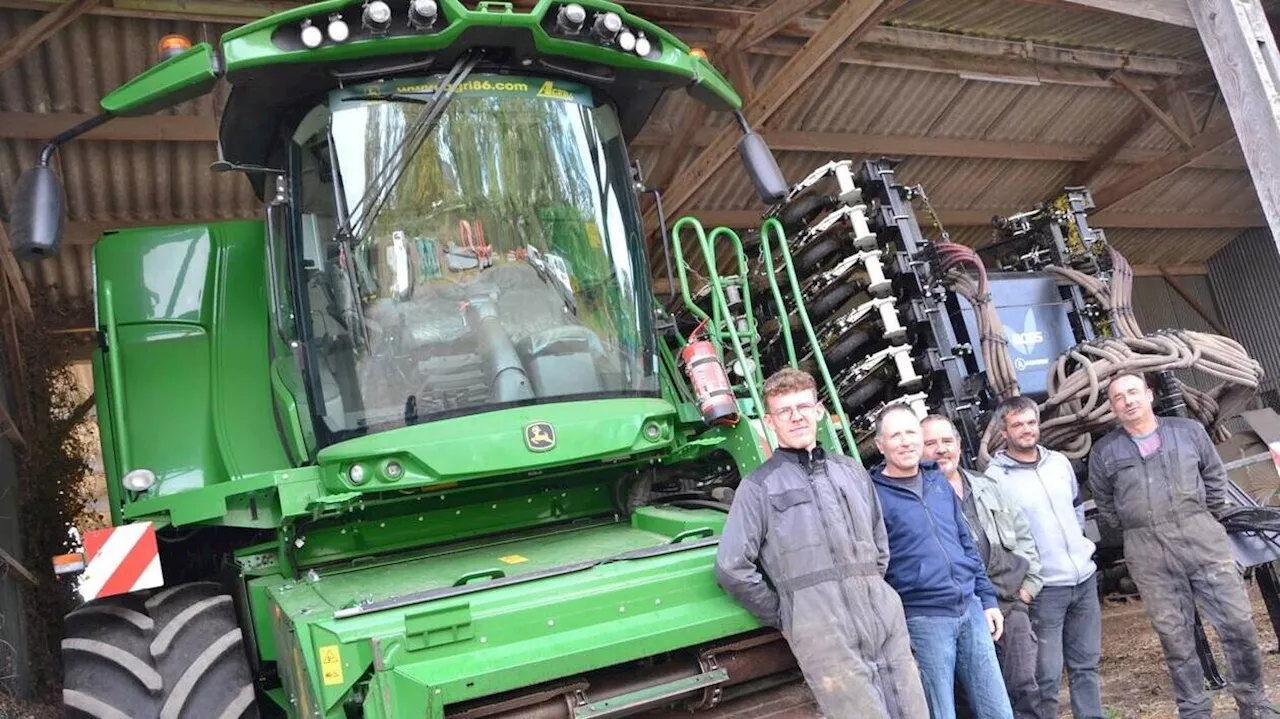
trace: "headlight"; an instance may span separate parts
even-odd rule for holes
[[[382,0],[375,0],[364,6],[362,21],[365,27],[373,31],[384,31],[390,26],[392,15],[391,9],[387,3]]]
[[[320,46],[323,41],[323,32],[309,20],[305,20],[300,34],[300,39],[303,45],[308,48],[315,48]]]
[[[569,33],[576,33],[580,31],[585,20],[586,16],[586,12],[582,5],[573,3],[561,7],[557,19],[557,23],[561,29]]]
[[[428,27],[433,25],[438,14],[438,6],[435,0],[413,0],[410,6],[410,23],[416,27]]]
[[[362,485],[367,479],[367,472],[363,466],[358,464],[350,466],[347,473],[349,481],[355,485]]]
[[[124,475],[122,482],[123,486],[130,491],[135,492],[144,492],[150,489],[156,483],[156,476],[154,472],[148,469],[140,468],[131,471]]]
[[[333,42],[340,43],[345,42],[348,38],[350,34],[350,29],[346,22],[342,19],[340,15],[335,14],[330,17],[330,21],[328,27],[328,36]]]

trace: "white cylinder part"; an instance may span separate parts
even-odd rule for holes
[[[876,235],[870,230],[865,211],[867,206],[859,204],[850,208],[848,216],[853,229],[853,243],[859,250],[869,250],[875,248],[877,240]]]
[[[894,352],[894,358],[899,377],[899,386],[904,388],[913,387],[919,383],[921,378],[916,372],[910,354],[909,347],[903,347],[901,351]]]
[[[865,254],[863,263],[866,269],[869,281],[868,292],[874,297],[885,297],[890,295],[892,290],[892,283],[885,275],[880,253],[876,252]]]
[[[848,201],[857,197],[860,194],[854,182],[851,164],[847,162],[842,162],[835,165],[834,172],[840,192],[839,198],[843,201]]]
[[[894,301],[890,300],[879,304],[879,309],[884,330],[884,337],[892,344],[900,344],[906,340],[906,329],[900,322]]]

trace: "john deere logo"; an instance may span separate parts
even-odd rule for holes
[[[540,421],[531,423],[525,427],[525,440],[527,448],[534,452],[543,452],[551,449],[557,444],[554,430],[550,423]]]

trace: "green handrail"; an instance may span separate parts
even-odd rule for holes
[[[711,325],[711,335],[720,341],[727,332],[733,352],[744,372],[745,385],[757,413],[763,413],[764,407],[757,387],[760,370],[757,356],[755,364],[748,364],[742,341],[728,308],[728,303],[716,265],[714,251],[701,223],[695,217],[684,217],[675,223],[671,230],[671,240],[681,286],[681,293],[686,306],[694,315]],[[693,227],[708,268],[713,313],[709,316],[694,304],[690,296],[680,235],[683,229],[689,226]],[[754,335],[754,319],[750,316],[749,291],[745,286],[747,281],[745,257],[739,237],[725,227],[713,232],[712,238],[727,233],[734,241],[741,271],[739,280],[743,285],[743,299],[747,317],[746,329]],[[723,349],[716,347],[723,355]]]
[[[123,371],[121,363],[121,352],[113,296],[112,283],[108,280],[102,280],[102,301],[101,312],[107,346],[106,361],[110,383],[108,396],[111,407],[111,415],[118,444],[116,455],[122,476],[133,469],[130,462],[131,456],[124,413]]]
[[[840,420],[842,433],[850,455],[856,458],[858,454],[855,441],[849,428],[849,422],[837,395],[827,366],[804,304],[784,230],[777,218],[769,218],[761,225],[761,250],[765,263],[770,285],[780,317],[780,322],[791,366],[798,369],[798,364],[791,335],[790,324],[785,316],[781,293],[778,287],[769,236],[771,231],[776,232],[797,312],[804,328],[830,401]]]

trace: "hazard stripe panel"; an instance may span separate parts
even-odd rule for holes
[[[162,574],[154,525],[148,521],[86,532],[83,538],[86,567],[80,579],[79,592],[84,601],[161,586],[164,582]]]

